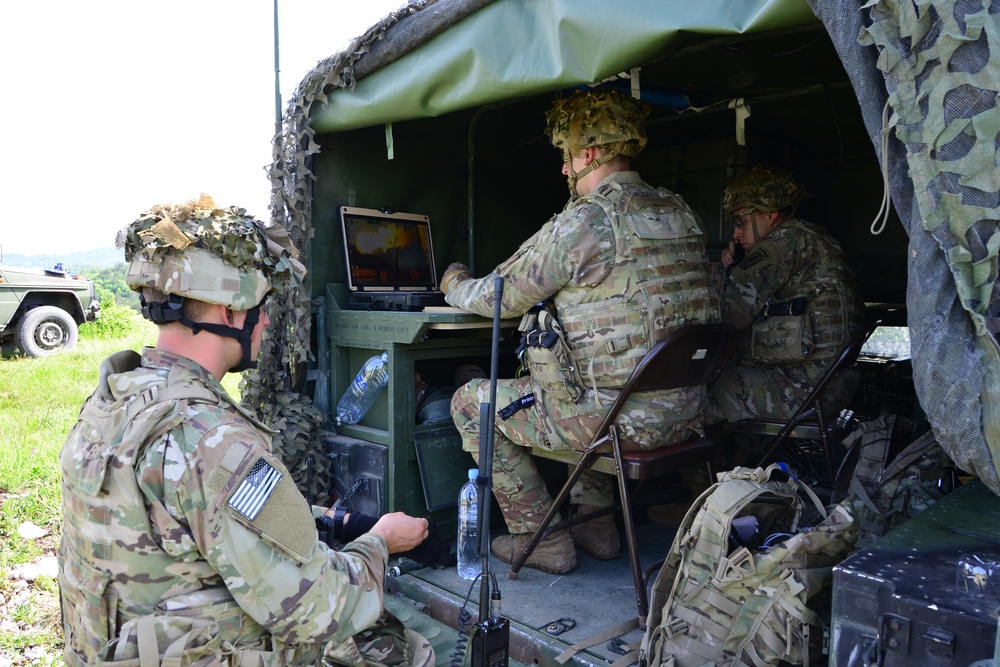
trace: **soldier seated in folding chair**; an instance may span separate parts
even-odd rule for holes
[[[840,354],[862,328],[865,311],[856,280],[841,247],[822,227],[795,217],[796,209],[809,195],[787,170],[758,164],[732,181],[724,192],[723,209],[734,225],[733,240],[721,256],[725,274],[719,297],[723,320],[741,331],[735,364],[724,370],[712,388],[706,419],[709,423],[753,419],[789,420]],[[850,400],[858,381],[857,374],[841,371],[826,384],[822,401],[824,415],[836,415]]]
[[[490,550],[508,565],[520,554],[554,502],[529,451],[532,446],[550,449],[584,449],[639,362],[664,337],[682,324],[719,321],[717,297],[709,282],[705,238],[698,218],[677,194],[644,183],[630,161],[646,145],[645,104],[617,91],[598,89],[559,99],[547,116],[547,132],[564,157],[563,174],[567,176],[573,199],[490,275],[476,280],[462,264],[451,265],[440,282],[449,304],[491,317],[493,310],[493,275],[505,276],[502,317],[528,316],[522,323],[525,362],[532,376],[497,383],[492,488],[511,534],[494,538]],[[685,441],[701,429],[706,387],[702,385],[632,395],[622,412],[624,448],[649,449]],[[577,547],[596,559],[611,559],[620,555],[620,538],[611,512],[542,539],[525,565],[557,575],[577,567]],[[489,382],[475,379],[455,392],[451,412],[467,452],[479,454],[479,405],[488,401]],[[580,513],[614,506],[614,477],[587,471],[570,499]],[[548,307],[535,314],[533,306],[544,301]]]

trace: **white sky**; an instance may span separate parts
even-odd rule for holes
[[[0,245],[5,253],[33,255],[51,252],[72,252],[113,246],[115,233],[156,203],[184,201],[206,191],[220,204],[243,206],[261,220],[268,220],[269,184],[264,169],[270,162],[270,143],[275,129],[273,0],[7,0],[0,9],[0,119],[5,135],[0,185],[4,205],[0,218]],[[339,51],[384,16],[406,4],[405,0],[279,0],[281,109],[303,77],[320,60]]]

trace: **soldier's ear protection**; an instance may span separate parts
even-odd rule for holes
[[[142,316],[156,324],[164,324],[183,320],[184,316],[182,310],[184,301],[183,297],[173,294],[169,295],[166,301],[150,303],[147,302],[144,295],[140,292],[139,297]]]

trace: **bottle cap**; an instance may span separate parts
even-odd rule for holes
[[[474,469],[469,469],[468,474],[468,479],[470,480],[474,480],[478,478],[478,469],[476,468],[472,468]]]

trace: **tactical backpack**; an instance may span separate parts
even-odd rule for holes
[[[857,521],[849,504],[836,505],[829,514],[812,491],[789,475],[783,463],[763,469],[738,468],[719,475],[719,480],[695,501],[679,527],[671,549],[653,585],[647,624],[639,652],[639,667],[702,667],[706,665],[776,665],[781,661],[802,666],[821,656],[823,634],[829,624],[813,605],[827,591],[833,566],[843,558],[857,537]],[[804,506],[799,490],[811,497],[821,520],[815,527],[800,527]]]
[[[884,414],[876,419],[863,422],[842,443],[847,452],[835,485],[841,497],[853,505],[860,522],[858,539],[855,549],[864,548],[901,523],[925,510],[950,492],[955,486],[955,466],[929,430],[893,456],[900,447],[893,445],[903,436],[907,442],[912,431],[905,419],[893,414]]]

